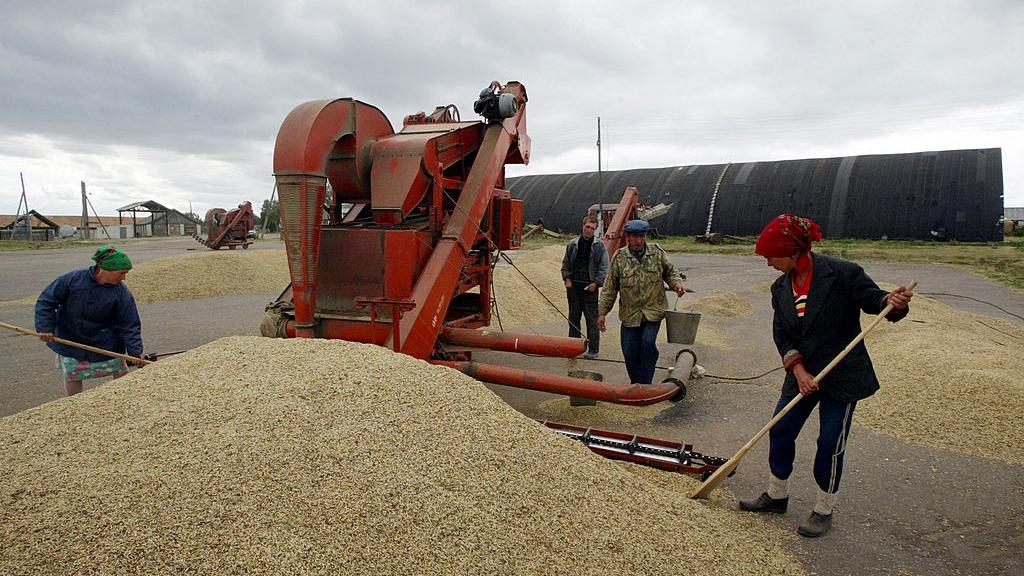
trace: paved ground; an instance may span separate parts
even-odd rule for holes
[[[791,547],[813,573],[825,575],[874,574],[950,575],[1024,574],[1024,468],[943,450],[915,446],[854,425],[833,532],[818,540],[795,538]],[[623,430],[694,443],[696,450],[729,457],[768,420],[782,378],[778,372],[751,382],[736,382],[710,377],[691,383],[687,399]],[[763,285],[776,275],[760,258],[679,254],[674,259],[690,278],[688,285],[701,293],[716,289],[740,293],[756,305],[752,316],[723,320],[717,327],[728,335],[728,349],[695,347],[700,363],[714,376],[745,377],[763,373],[779,363],[769,340],[770,306]],[[263,306],[277,294],[260,294],[140,305],[147,351],[162,352],[190,348],[229,334],[257,334]],[[920,292],[958,294],[990,302],[1006,312],[984,303],[952,296],[935,296],[956,307],[1017,321],[1024,315],[1024,295],[946,265],[867,265],[868,272],[879,282],[900,283],[917,278]],[[63,394],[47,348],[30,337],[0,334],[5,357],[0,363],[0,415],[7,415],[58,398]],[[6,301],[37,294],[57,274],[88,262],[89,248],[33,252],[0,252],[0,272],[4,279]],[[816,431],[812,421],[800,440],[790,513],[770,520],[786,530],[793,530],[813,504],[814,488],[809,469]],[[748,454],[737,473],[723,485],[740,496],[754,495],[763,489],[766,473],[766,442],[762,441]],[[126,245],[135,262],[184,252],[198,246],[190,239],[139,240]],[[493,385],[492,389],[528,417],[542,416],[540,405],[558,397]],[[566,369],[565,361],[491,353],[478,355],[477,360],[558,372]],[[0,303],[0,320],[31,328],[32,308],[23,304]],[[624,366],[607,357],[607,361],[580,362],[580,367],[602,372],[606,380],[625,381]],[[602,347],[606,357],[617,334],[613,320]],[[540,333],[562,333],[561,324],[537,327]],[[280,249],[279,242],[262,242],[250,249]],[[663,345],[664,364],[679,346],[668,344]]]

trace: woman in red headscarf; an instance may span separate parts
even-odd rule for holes
[[[861,332],[860,313],[878,314],[890,303],[894,309],[886,318],[894,323],[907,315],[912,293],[903,286],[886,293],[856,263],[811,252],[812,243],[823,239],[818,225],[808,218],[785,214],[771,220],[758,237],[755,252],[766,258],[769,265],[783,273],[771,286],[774,315],[773,336],[787,374],[775,410],[776,414],[800,393],[806,396],[770,430],[768,490],[755,499],[739,501],[740,508],[752,512],[785,513],[788,505],[788,481],[793,469],[796,439],[814,407],[818,407],[820,428],[813,470],[818,489],[817,501],[810,515],[798,528],[799,534],[810,537],[820,536],[831,528],[834,503],[841,479],[846,444],[856,403],[874,393],[879,385],[865,345],[861,342],[817,385],[813,378]]]

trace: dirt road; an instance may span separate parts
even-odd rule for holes
[[[817,541],[795,537],[790,545],[812,572],[823,575],[880,574],[961,575],[1024,574],[1024,467],[915,445],[857,426],[855,417],[833,532]],[[778,372],[750,381],[732,381],[716,377],[749,377],[768,371],[779,363],[769,339],[771,315],[765,284],[777,274],[757,257],[673,255],[699,295],[715,289],[742,294],[754,304],[754,314],[720,321],[729,344],[726,348],[695,349],[710,376],[690,384],[688,398],[645,419],[634,419],[619,429],[693,443],[698,451],[729,457],[768,420],[782,378]],[[146,351],[163,352],[190,348],[231,334],[257,334],[263,307],[276,293],[140,304]],[[1018,321],[1024,314],[1024,295],[947,265],[865,265],[866,270],[879,282],[898,284],[917,278],[920,291],[958,308]],[[0,366],[0,415],[11,414],[61,397],[63,391],[49,351],[35,338],[0,333],[4,353]],[[10,302],[39,293],[59,273],[86,264],[93,247],[31,252],[0,252],[0,272],[4,279],[6,303],[0,303],[0,320],[31,328],[32,306]],[[813,506],[814,486],[810,474],[816,428],[813,417],[800,439],[789,514],[769,520],[792,531]],[[737,474],[723,485],[740,496],[757,495],[766,483],[767,441],[763,441],[744,459]],[[125,245],[136,262],[203,248],[190,239],[139,240]],[[494,391],[527,416],[541,418],[558,396],[493,386]],[[566,369],[565,361],[492,353],[478,355],[479,360],[558,372]],[[609,354],[602,354],[608,361],[580,362],[580,367],[600,371],[608,381],[625,381],[625,369]],[[534,327],[541,333],[562,334],[562,324]],[[260,242],[251,249],[282,249],[279,242]],[[679,347],[665,344],[662,365]],[[606,339],[618,339],[614,318]]]

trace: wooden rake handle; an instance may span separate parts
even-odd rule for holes
[[[124,354],[114,352],[71,341],[60,338],[55,336],[53,341],[65,345],[116,358],[122,359],[140,365],[147,365],[153,363],[150,361]],[[0,328],[4,328],[24,334],[39,337],[40,333],[13,325],[2,322],[0,322]]]
[[[761,438],[805,396],[800,392],[784,407],[761,429],[731,458],[717,470],[695,490],[687,495],[692,499],[706,498],[737,466],[739,462],[756,443]],[[863,340],[867,334],[879,324],[892,310],[892,304],[888,304],[860,334],[856,337],[821,371],[814,377],[814,383],[818,383],[840,362],[847,356],[849,352]],[[911,291],[916,287],[917,281],[912,281],[906,288]]]

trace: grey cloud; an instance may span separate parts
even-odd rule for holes
[[[236,177],[253,189],[269,181],[272,148],[280,123],[293,107],[307,100],[351,96],[380,107],[399,130],[403,115],[454,102],[468,120],[475,95],[492,79],[524,81],[531,97],[529,126],[537,151],[554,157],[573,148],[593,148],[595,116],[603,116],[609,147],[671,142],[711,150],[817,150],[824,156],[853,139],[868,138],[917,123],[937,121],[960,110],[989,110],[976,123],[998,140],[1007,134],[1000,123],[1019,124],[1019,106],[1024,100],[1024,69],[1020,39],[1024,24],[1024,3],[991,1],[822,3],[818,2],[522,2],[514,4],[467,2],[148,2],[16,2],[5,3],[5,17],[0,23],[0,80],[5,88],[0,109],[0,157],[19,157],[11,139],[30,134],[47,138],[69,154],[115,154],[123,146],[160,165],[162,193],[229,200],[232,194],[207,179],[173,175],[190,156],[235,167]],[[1011,147],[1004,151],[1005,171],[1017,170],[1024,151]],[[116,170],[117,162],[103,162],[95,171]]]

